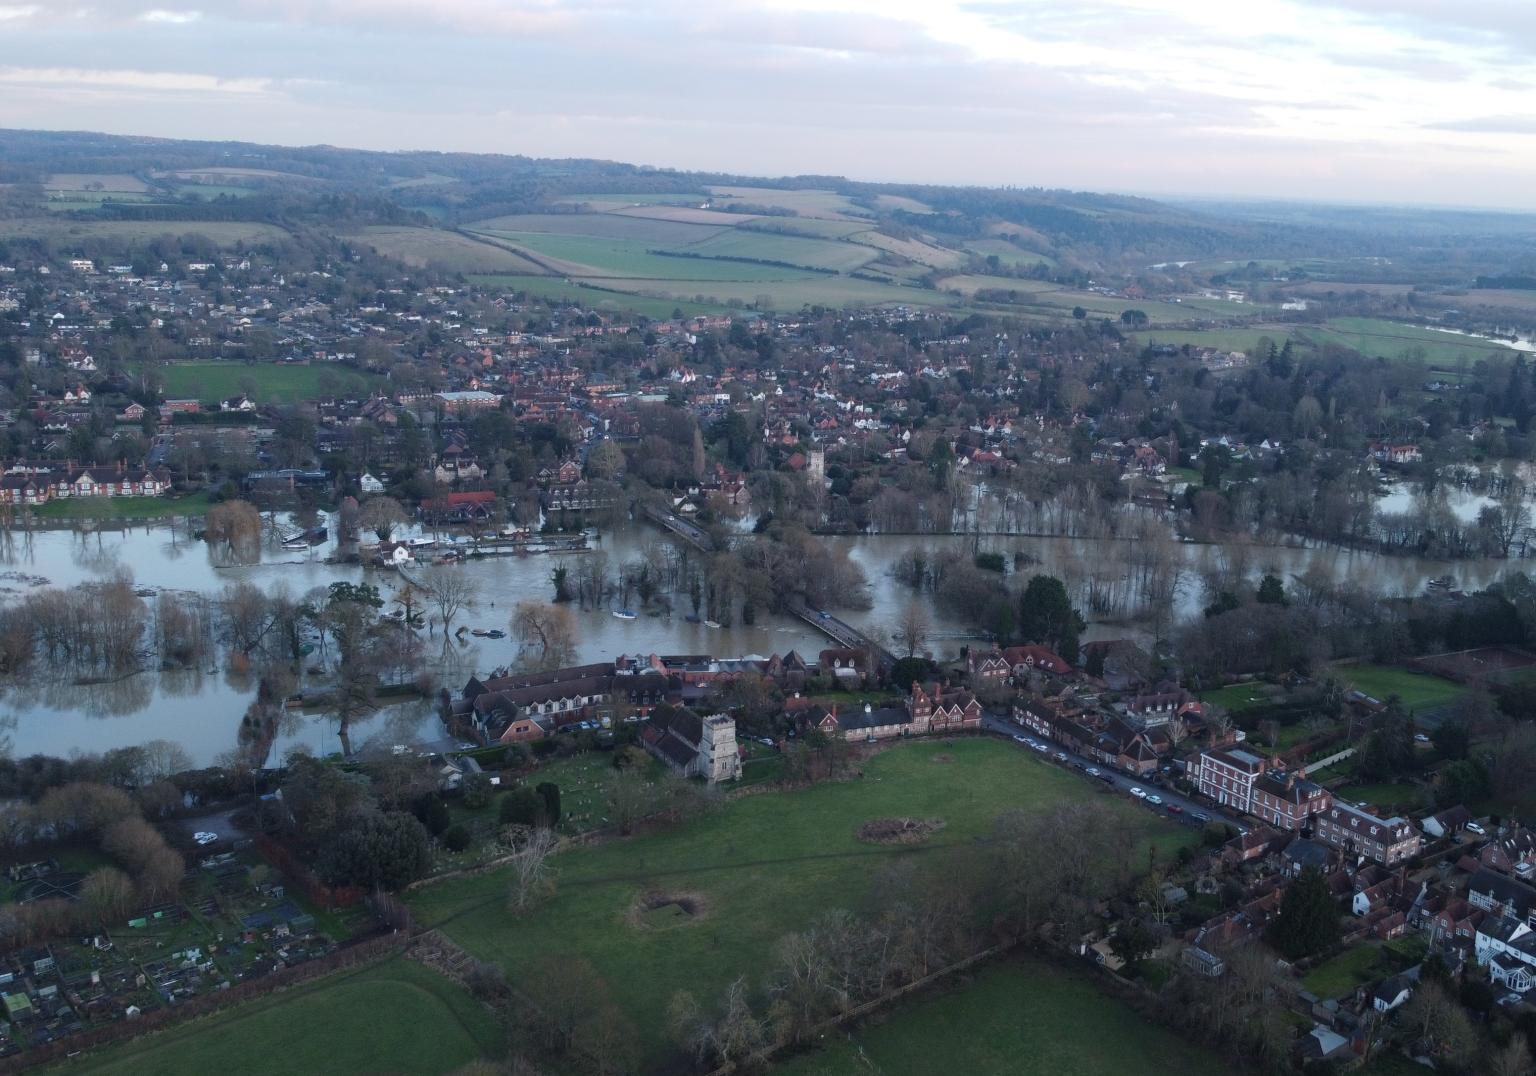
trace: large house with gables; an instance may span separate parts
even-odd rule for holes
[[[862,709],[840,711],[836,704],[829,707],[814,705],[799,712],[799,726],[806,731],[818,731],[830,736],[840,736],[849,741],[875,741],[900,737],[975,731],[981,728],[982,707],[970,692],[939,685],[926,687],[915,683],[904,705],[876,708],[866,703]]]
[[[121,462],[114,466],[80,467],[71,462],[62,465],[15,463],[0,478],[0,504],[42,504],[55,499],[78,497],[157,496],[169,493],[171,486],[170,473],[164,469],[129,468]]]

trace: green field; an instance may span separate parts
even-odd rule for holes
[[[979,290],[995,290],[1007,292],[1017,292],[1022,300],[1028,301],[1029,297],[1059,290],[1059,285],[1037,280],[978,274],[965,274],[944,277],[936,282],[939,290],[958,292],[969,297]]]
[[[710,282],[669,279],[593,279],[605,286],[628,289],[647,294],[694,298],[702,296],[704,301],[735,307],[749,306],[762,296],[776,310],[795,310],[806,304],[829,306],[899,304],[914,306],[946,306],[954,304],[954,298],[929,290],[848,277],[806,273],[803,279],[747,282],[714,281]],[[779,270],[789,275],[797,271]]]
[[[1410,671],[1391,666],[1367,664],[1336,665],[1339,675],[1355,688],[1382,702],[1386,702],[1390,696],[1396,695],[1408,711],[1445,705],[1460,697],[1466,689],[1454,682],[1440,677]]]
[[[575,849],[558,857],[559,891],[551,901],[523,919],[509,918],[505,906],[507,878],[503,872],[450,880],[414,892],[409,899],[422,924],[441,928],[478,957],[502,963],[513,977],[543,955],[590,958],[640,1031],[643,1048],[652,1059],[665,1051],[664,1010],[680,988],[711,998],[738,974],[761,975],[776,941],[829,908],[858,908],[873,876],[890,861],[959,845],[987,833],[997,815],[1009,808],[1043,808],[1068,799],[1099,798],[1122,816],[1125,825],[1159,846],[1165,859],[1189,839],[1186,831],[1103,793],[1091,782],[1043,763],[1007,741],[970,739],[956,742],[914,742],[894,746],[864,763],[863,778],[744,798],[667,831]],[[924,847],[877,846],[858,841],[855,831],[862,822],[889,817],[943,818],[947,826]],[[660,927],[632,925],[626,918],[638,896],[657,891],[688,893],[704,902],[702,914]]]
[[[1195,347],[1211,347],[1226,351],[1248,352],[1257,347],[1261,339],[1271,339],[1277,347],[1282,347],[1288,338],[1289,330],[1283,327],[1268,329],[1220,329],[1181,331],[1177,330],[1162,330],[1134,334],[1132,338],[1140,347],[1155,344],[1166,344],[1181,347],[1186,344]]]
[[[502,1037],[491,1016],[461,989],[425,967],[398,956],[360,970],[345,972],[287,990],[68,1063],[69,1072],[205,1076],[210,1073],[277,1074],[302,1073],[355,1074],[389,1072],[432,1074],[447,1072],[478,1058],[500,1055]]]
[[[225,221],[123,221],[63,219],[50,215],[0,220],[0,238],[45,238],[57,244],[68,244],[71,240],[92,239],[127,242],[139,242],[168,236],[199,235],[222,247],[289,239],[289,233],[281,227],[264,223]]]
[[[662,278],[674,282],[756,282],[804,279],[816,275],[798,270],[736,262],[669,256],[650,252],[656,245],[645,240],[498,230],[480,232],[551,261],[553,268],[580,277],[602,279],[642,278]]]
[[[731,229],[715,237],[686,248],[689,252],[711,257],[759,259],[845,272],[861,268],[880,254],[876,249],[850,242],[773,234],[757,231]]]
[[[1053,266],[1057,263],[1053,258],[1025,248],[999,238],[991,238],[970,241],[964,245],[967,250],[984,257],[996,255],[1002,264],[1029,267],[1041,263]]]
[[[679,308],[685,316],[708,313],[718,313],[726,309],[722,304],[700,303],[685,299],[647,297],[593,286],[585,286],[558,277],[499,274],[471,276],[471,281],[481,285],[525,292],[541,298],[567,300],[585,308],[608,312],[630,311],[655,320],[669,320]]]
[[[727,228],[612,213],[573,213],[569,214],[531,214],[499,217],[473,223],[470,228],[476,231],[569,235],[622,240],[637,240],[651,247],[683,247],[702,242],[731,231]]]
[[[837,239],[868,231],[868,221],[851,221],[816,218],[780,217],[764,217],[746,220],[738,227],[740,231],[801,235],[816,238]]]
[[[334,393],[365,392],[381,381],[378,377],[331,364],[306,366],[225,362],[186,362],[156,367],[164,395],[169,398],[194,398],[207,402],[233,397],[244,391],[243,383],[249,380],[256,387],[252,398],[259,403],[287,403],[316,398]]]
[[[1474,362],[1491,354],[1510,354],[1510,350],[1497,342],[1473,339],[1421,327],[1372,318],[1333,318],[1320,327],[1308,327],[1297,334],[1318,343],[1331,342],[1359,351],[1367,356],[1397,359],[1420,353],[1425,360],[1433,362],[1455,362],[1462,359]]]
[[[397,259],[415,267],[437,267],[468,273],[539,273],[539,266],[510,250],[447,230],[394,226],[370,226],[360,232],[340,237],[368,246],[383,256]]]
[[[786,190],[750,187],[711,186],[709,190],[717,208],[733,203],[784,208],[805,217],[868,217],[870,212],[854,204],[845,196],[829,190]]]
[[[178,498],[133,496],[125,497],[96,497],[53,500],[35,510],[37,518],[46,520],[113,519],[146,519],[176,516],[199,516],[207,514],[209,503],[206,493],[198,493]]]
[[[1022,958],[987,967],[962,987],[894,1007],[867,1026],[828,1037],[829,1046],[778,1065],[773,1071],[789,1076],[842,1076],[849,1073],[877,1073],[883,1076],[927,1076],[936,1072],[970,1076],[1179,1076],[1230,1072],[1220,1059],[1146,1020],[1123,1003],[1098,991],[1086,970],[1080,972]]]

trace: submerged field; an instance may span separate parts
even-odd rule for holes
[[[774,1067],[786,1076],[841,1076],[846,1073],[871,1072],[889,1076],[921,1076],[941,1072],[983,1076],[1096,1076],[1107,1073],[1165,1076],[1225,1073],[1231,1071],[1215,1056],[1154,1025],[1122,1003],[1099,992],[1085,970],[1080,972],[1028,958],[990,965],[959,988],[895,1006],[859,1028],[828,1038],[828,1046]]]
[[[974,740],[899,744],[865,763],[863,778],[743,798],[670,830],[568,851],[559,857],[558,893],[547,904],[521,919],[509,918],[505,905],[507,879],[504,872],[448,881],[414,892],[410,902],[423,925],[439,927],[478,957],[502,963],[513,977],[545,956],[587,957],[610,985],[615,1000],[640,1030],[643,1051],[653,1060],[665,1053],[664,1014],[669,998],[682,988],[710,998],[743,972],[755,977],[767,967],[775,941],[830,908],[858,909],[876,872],[899,857],[926,856],[986,834],[997,816],[1009,808],[1044,809],[1066,800],[1101,797],[1123,816],[1125,824],[1169,854],[1188,835],[1158,817],[1110,798],[1085,779],[1040,762],[1008,741]],[[855,832],[863,822],[892,817],[942,818],[946,826],[924,846],[881,846],[860,842]],[[661,923],[633,920],[637,899],[656,892],[687,893],[702,911]]]

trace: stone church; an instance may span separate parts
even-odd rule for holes
[[[700,777],[709,783],[738,779],[741,772],[740,752],[737,745],[735,724],[732,718],[722,715],[702,717],[687,709],[671,709],[661,706],[651,717],[641,734],[641,742],[650,753],[664,762],[676,774],[686,777]]]

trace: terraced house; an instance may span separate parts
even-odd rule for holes
[[[1331,792],[1305,778],[1305,772],[1290,772],[1269,765],[1263,758],[1243,748],[1206,750],[1190,762],[1189,778],[1203,795],[1223,805],[1230,806],[1277,828],[1293,832],[1298,831],[1314,816],[1329,809],[1333,803]]]

